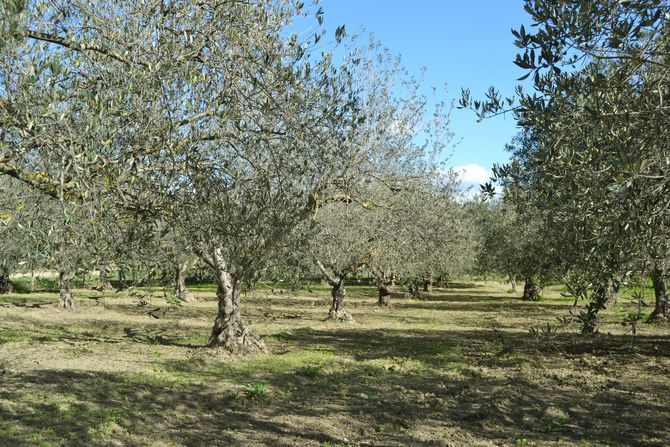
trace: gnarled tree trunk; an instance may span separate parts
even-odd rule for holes
[[[423,289],[424,292],[432,292],[433,286],[433,282],[432,278],[429,277],[424,280]]]
[[[516,277],[512,275],[509,276],[510,283],[512,290],[513,294],[517,292],[517,286]]]
[[[4,262],[0,268],[0,294],[11,293],[14,289],[12,284],[10,280],[10,274],[9,269]]]
[[[327,318],[329,319],[341,321],[353,321],[353,317],[344,306],[344,299],[346,294],[346,290],[344,284],[344,278],[342,277],[331,284],[331,288],[332,304]]]
[[[126,272],[125,268],[119,268],[118,271],[118,282],[119,284],[117,289],[120,290],[124,290],[128,288],[128,286],[126,278]]]
[[[180,300],[188,302],[195,300],[193,296],[188,290],[186,284],[186,280],[187,272],[189,267],[188,262],[184,261],[178,261],[175,266],[175,272],[174,277],[175,289],[172,294]]]
[[[71,275],[68,273],[60,270],[59,275],[59,300],[56,306],[66,309],[73,309],[75,303],[74,299],[72,295],[71,284]]]
[[[655,297],[655,307],[648,319],[648,321],[667,321],[670,317],[670,311],[669,300],[666,279],[662,270],[658,268],[654,268],[650,275],[652,280]]]
[[[408,285],[408,290],[412,297],[414,298],[418,298],[420,297],[419,286],[417,282],[418,281],[411,281]]]
[[[611,294],[611,278],[602,282],[595,288],[590,300],[587,304],[585,311],[580,312],[579,318],[581,326],[581,334],[593,334],[597,332],[596,328],[598,315],[601,310],[605,309]]]
[[[606,306],[616,305],[618,291],[613,280],[608,280],[603,288],[604,298],[606,301]]]
[[[267,352],[267,347],[261,338],[252,331],[250,325],[243,320],[241,314],[241,282],[229,272],[220,250],[216,249],[212,257],[201,255],[203,259],[214,271],[217,283],[218,313],[209,339],[208,346],[221,348],[231,354],[240,355],[263,353]]]
[[[336,274],[332,274],[318,259],[316,263],[322,273],[324,278],[331,287],[332,304],[326,319],[341,321],[353,322],[353,318],[349,312],[344,308],[344,300],[346,293],[344,282],[345,282],[346,272]]]
[[[389,307],[391,304],[391,293],[390,286],[387,281],[381,279],[378,283],[379,298],[378,299],[377,305],[381,307]]]
[[[112,289],[113,287],[109,279],[109,267],[106,263],[99,266],[99,279],[98,284],[94,289],[101,291]]]
[[[530,276],[525,279],[524,289],[522,299],[529,300],[533,301],[539,299],[540,295],[540,289],[535,282],[532,276]]]

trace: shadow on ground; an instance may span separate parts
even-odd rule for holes
[[[42,314],[30,319],[32,310],[16,309],[3,320],[12,330],[0,331],[0,350],[5,359],[20,355],[20,347],[52,349],[63,343],[90,343],[87,353],[104,363],[106,354],[133,356],[133,370],[93,371],[95,364],[75,369],[48,368],[37,363],[14,371],[0,363],[0,446],[25,447],[37,445],[88,446],[212,445],[293,447],[302,446],[514,446],[518,440],[527,439],[527,445],[668,446],[669,433],[667,397],[670,393],[670,338],[666,330],[635,336],[601,334],[589,337],[564,332],[541,341],[530,338],[526,327],[499,330],[483,317],[526,318],[529,325],[546,313],[560,314],[566,306],[560,303],[525,303],[499,296],[473,297],[459,293],[433,293],[428,301],[402,300],[390,312],[373,307],[370,293],[356,295],[351,308],[372,326],[314,322],[312,314],[321,313],[321,301],[290,296],[250,299],[249,313],[270,334],[265,338],[273,354],[249,358],[231,358],[203,347],[209,327],[209,310],[187,305],[168,312],[161,318],[141,317],[140,308],[129,302],[112,304],[93,320],[52,321]],[[471,326],[448,326],[456,311],[469,312]],[[415,324],[431,323],[439,326],[420,329]],[[203,343],[190,341],[196,332]],[[120,320],[105,317],[107,310]],[[267,390],[254,396],[253,389]]]

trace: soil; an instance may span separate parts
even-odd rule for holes
[[[164,293],[147,294],[142,300],[122,293],[75,290],[76,310],[59,310],[43,302],[57,302],[58,294],[0,295],[0,446],[370,446],[670,446],[670,325],[641,324],[634,338],[620,322],[631,310],[623,299],[602,314],[598,335],[581,336],[577,327],[559,325],[556,318],[569,316],[573,300],[549,289],[540,302],[525,302],[497,282],[455,284],[423,294],[420,300],[394,295],[392,308],[378,308],[376,287],[348,286],[347,306],[356,323],[322,321],[330,305],[330,287],[324,286],[308,292],[260,291],[243,297],[244,313],[271,353],[238,358],[205,347],[217,309],[214,287],[192,290],[197,301],[172,305]]]

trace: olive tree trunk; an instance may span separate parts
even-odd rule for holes
[[[522,299],[531,301],[538,300],[540,296],[540,288],[535,282],[534,277],[530,276],[525,279],[524,289]]]
[[[213,270],[217,284],[218,313],[209,339],[208,346],[221,348],[232,355],[241,355],[267,353],[267,347],[261,338],[253,332],[249,324],[244,321],[241,314],[241,283],[239,279],[229,272],[220,250],[216,249],[211,257],[203,254],[199,255]]]
[[[344,284],[344,278],[339,278],[339,280],[331,285],[331,290],[332,302],[327,319],[342,321],[353,321],[353,318],[349,312],[344,306],[344,299],[346,295],[346,290]]]
[[[71,281],[72,277],[69,273],[64,271],[59,271],[59,300],[56,306],[66,309],[74,309],[75,302],[72,294]]]
[[[648,319],[648,321],[667,321],[670,317],[670,312],[669,299],[666,279],[662,270],[658,268],[654,268],[650,273],[653,285],[655,297],[655,307]]]
[[[9,269],[4,262],[0,268],[0,294],[11,293],[13,290],[13,286],[10,280],[10,274]]]
[[[578,319],[581,326],[581,333],[588,335],[596,333],[597,325],[597,318],[600,311],[605,309],[609,300],[611,299],[612,283],[610,278],[595,286],[593,293],[589,302],[588,302],[584,311],[580,312]]]
[[[509,279],[511,287],[513,293],[517,293],[517,284],[516,277],[512,275],[510,275]]]
[[[412,297],[414,298],[418,298],[420,297],[419,286],[417,282],[418,281],[411,281],[408,285],[408,290]]]
[[[180,261],[176,263],[175,268],[174,278],[175,288],[173,292],[173,295],[180,300],[187,302],[193,301],[194,299],[193,295],[188,291],[186,284],[186,278],[189,266],[188,262],[184,261]]]
[[[99,266],[99,280],[96,289],[100,291],[108,290],[113,288],[113,287],[109,279],[109,275],[110,271],[108,264],[103,264]]]
[[[377,305],[381,307],[389,307],[391,304],[391,292],[389,284],[385,281],[379,281],[378,284],[379,297],[378,300]]]
[[[432,292],[433,286],[433,282],[432,278],[429,277],[424,280],[423,288],[423,292]]]
[[[347,321],[352,322],[353,318],[346,308],[344,306],[344,299],[346,295],[345,282],[346,273],[334,274],[330,273],[321,262],[317,260],[316,262],[323,275],[327,282],[331,287],[331,291],[332,303],[326,320]]]
[[[119,285],[118,286],[118,290],[124,290],[128,288],[128,286],[126,278],[126,272],[125,268],[119,268],[118,271],[118,281]]]

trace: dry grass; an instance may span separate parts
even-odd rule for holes
[[[0,296],[0,442],[2,446],[446,446],[670,446],[670,407],[670,334],[667,326],[643,325],[634,340],[618,322],[630,309],[621,304],[605,312],[600,335],[584,338],[568,327],[554,337],[537,340],[527,335],[530,325],[539,326],[567,315],[572,302],[551,291],[541,303],[521,302],[498,283],[471,283],[436,291],[417,301],[395,297],[393,309],[376,309],[374,288],[349,287],[348,303],[356,324],[324,323],[329,298],[325,288],[295,294],[259,292],[246,298],[246,313],[273,353],[251,358],[230,358],[204,347],[215,311],[214,293],[206,288],[195,292],[200,301],[179,307],[169,305],[161,294],[143,298],[149,303],[139,307],[137,297],[80,290],[76,312],[57,311],[51,306],[25,307],[57,298],[53,294]],[[157,320],[146,313],[159,307]]]

